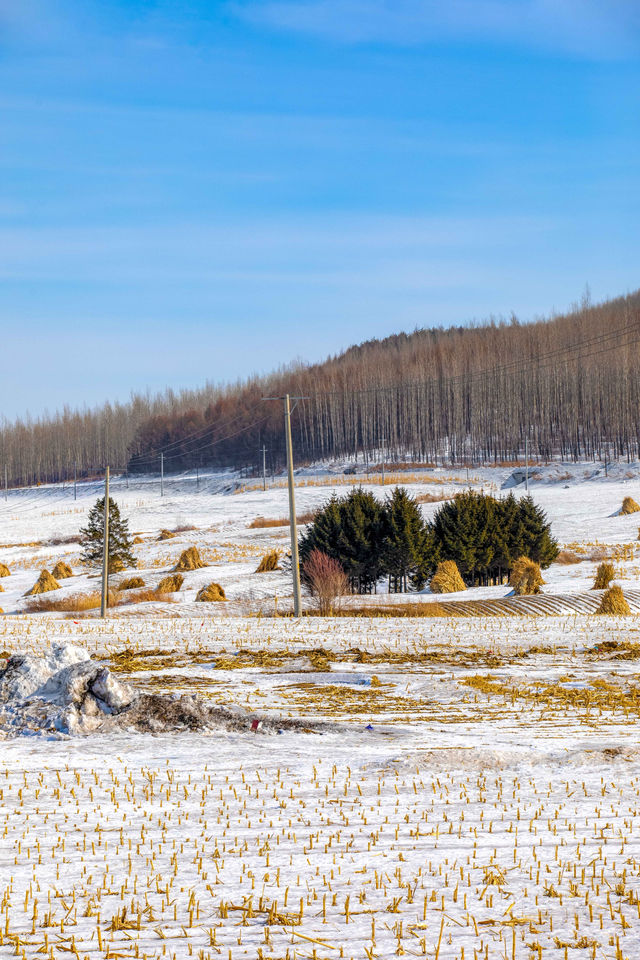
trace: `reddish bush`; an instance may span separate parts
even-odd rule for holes
[[[317,549],[313,549],[303,567],[304,578],[309,585],[320,614],[324,616],[332,615],[337,601],[349,592],[349,581],[347,575],[338,561]]]

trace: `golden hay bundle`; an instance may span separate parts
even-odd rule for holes
[[[7,577],[11,575],[9,568],[4,564],[0,562],[0,577]]]
[[[116,590],[123,591],[134,589],[138,589],[143,588],[145,584],[144,580],[140,577],[134,577],[123,580],[119,583]]]
[[[601,562],[598,567],[596,573],[594,584],[592,589],[607,589],[612,581],[615,577],[615,569],[613,564],[608,562]]]
[[[59,584],[45,568],[41,573],[38,579],[32,588],[24,596],[33,596],[55,590],[60,588]]]
[[[274,549],[263,556],[256,571],[256,573],[270,572],[280,570],[279,563],[280,554],[278,550]]]
[[[432,593],[451,593],[466,590],[466,586],[460,574],[455,561],[442,561],[438,566],[430,582],[430,588]]]
[[[5,592],[4,588],[0,583],[0,592]]]
[[[73,570],[68,564],[63,561],[58,561],[52,571],[52,576],[58,580],[73,577]]]
[[[203,562],[196,547],[192,546],[183,551],[176,565],[173,569],[173,572],[188,571],[202,568],[206,566]]]
[[[515,563],[511,571],[509,582],[513,589],[516,595],[532,595],[540,593],[540,588],[544,583],[539,564],[525,556],[521,556]]]
[[[182,574],[176,573],[161,580],[156,589],[158,593],[172,593],[180,590],[184,581]]]
[[[4,611],[0,606],[0,615],[4,615]]]
[[[607,590],[602,599],[596,613],[602,615],[627,615],[631,613],[630,608],[624,596],[622,589],[618,586],[614,585]]]
[[[640,506],[632,497],[628,496],[623,499],[622,505],[620,513],[624,515],[628,515],[633,513],[640,512]]]
[[[196,597],[196,602],[215,602],[224,601],[227,599],[224,589],[217,583],[213,582],[208,585],[200,589]]]
[[[167,529],[162,529],[158,537],[158,541],[162,541],[174,538],[176,535],[175,533]]]
[[[143,538],[140,536],[135,536],[132,542],[134,545],[141,544],[144,542]]]

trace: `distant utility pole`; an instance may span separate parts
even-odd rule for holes
[[[291,400],[298,402],[309,398],[305,397],[291,397],[287,394],[283,397],[266,397],[262,400],[282,399],[284,403],[284,421],[286,446],[290,523],[292,570],[294,605],[294,617],[301,617],[301,594],[297,529],[295,502],[292,439],[291,432]]]
[[[163,498],[164,474],[164,455],[162,452],[160,455],[160,494]]]
[[[196,464],[196,489],[198,493],[199,491],[199,468]]]
[[[262,465],[263,487],[263,491],[266,491],[266,453],[267,449],[264,444],[262,447]]]
[[[109,556],[109,468],[107,465],[105,474],[104,495],[104,530],[103,553],[102,585],[101,600],[101,617],[105,618],[108,605],[108,578]]]
[[[77,462],[74,462],[74,501],[78,500],[77,499]]]
[[[7,465],[5,462],[4,469],[5,491],[5,501],[7,501],[8,497],[8,470]]]
[[[525,439],[525,488],[528,495],[529,489],[529,480],[528,461],[529,457],[528,446],[529,445],[528,436]]]
[[[386,437],[381,438],[382,448],[382,464],[381,479],[381,483],[384,487],[385,483],[385,451]]]

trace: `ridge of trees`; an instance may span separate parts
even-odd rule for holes
[[[484,586],[504,583],[523,556],[546,569],[558,556],[558,547],[544,513],[529,496],[517,498],[512,494],[501,499],[469,490],[442,504],[431,522],[425,522],[418,502],[403,488],[397,486],[384,502],[359,487],[342,497],[332,495],[300,538],[299,547],[303,579],[310,558],[316,550],[337,562],[348,578],[352,593],[372,593],[382,578],[388,578],[389,592],[406,592],[409,586],[419,590],[428,582],[441,561],[454,561],[466,586]]]
[[[640,292],[595,305],[586,298],[567,314],[521,325],[516,319],[443,329],[424,329],[366,341],[320,363],[294,366],[235,384],[133,396],[130,402],[81,411],[66,409],[53,415],[2,423],[0,430],[0,463],[7,465],[9,484],[24,484],[73,478],[75,462],[80,477],[106,465],[144,472],[158,471],[160,450],[165,450],[166,471],[205,466],[258,467],[260,446],[267,445],[270,464],[279,468],[285,460],[281,404],[260,402],[262,397],[288,393],[310,397],[295,410],[292,424],[297,462],[334,458],[356,458],[366,463],[383,450],[388,458],[460,463],[516,460],[523,455],[526,438],[532,456],[545,460],[557,456],[568,459],[637,457],[640,443]]]

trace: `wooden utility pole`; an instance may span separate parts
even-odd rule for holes
[[[7,465],[5,462],[4,469],[5,492],[5,501],[7,501],[8,497],[8,470]]]
[[[263,491],[266,491],[266,447],[263,443],[262,450],[262,465],[263,487]]]
[[[382,448],[382,462],[381,483],[383,485],[385,485],[385,449],[386,437],[381,438]]]
[[[105,474],[104,497],[104,526],[102,584],[101,603],[101,617],[105,618],[108,605],[108,595],[109,541],[109,468],[107,465]]]
[[[74,462],[74,501],[77,500],[77,462]]]
[[[297,529],[294,483],[293,458],[291,428],[291,400],[298,401],[308,399],[307,397],[291,397],[287,394],[283,397],[264,397],[263,400],[283,399],[284,403],[284,420],[286,448],[290,523],[291,553],[294,606],[294,617],[300,617],[302,610]]]
[[[199,468],[196,464],[196,491],[199,492]]]
[[[164,474],[164,455],[162,452],[160,455],[160,492],[162,498],[163,496]]]
[[[525,487],[527,495],[529,491],[529,481],[528,458],[529,460],[528,446],[529,442],[527,437],[525,440]]]

